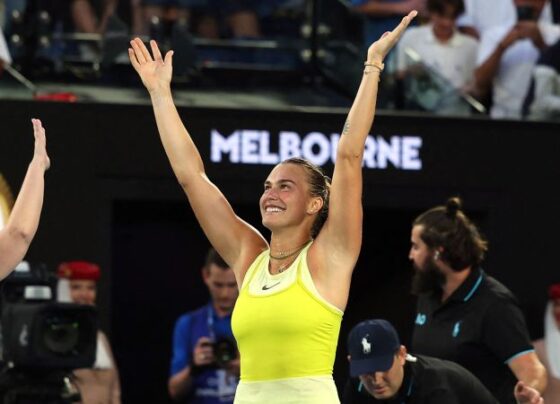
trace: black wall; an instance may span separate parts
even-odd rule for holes
[[[166,402],[166,386],[173,322],[180,313],[203,304],[207,297],[199,272],[208,245],[169,167],[158,138],[151,107],[102,104],[64,104],[0,101],[0,171],[17,191],[32,154],[33,138],[29,118],[38,117],[44,121],[52,167],[47,176],[45,203],[40,228],[27,259],[44,262],[53,268],[62,260],[87,259],[99,262],[103,268],[99,304],[103,328],[109,330],[121,372],[125,402]],[[415,135],[423,138],[421,171],[364,169],[364,247],[355,273],[349,305],[344,320],[334,377],[340,382],[345,376],[344,350],[346,331],[356,322],[367,317],[381,316],[395,322],[406,342],[410,334],[415,302],[409,294],[410,268],[408,261],[410,222],[420,211],[442,202],[450,195],[459,194],[465,199],[466,208],[489,239],[491,248],[485,269],[515,291],[525,309],[531,333],[536,337],[541,331],[546,285],[560,279],[560,271],[556,268],[560,197],[555,188],[560,172],[557,155],[560,148],[560,133],[556,124],[442,119],[381,114],[374,125],[374,135]],[[258,227],[260,223],[257,201],[270,166],[209,162],[209,131],[214,128],[226,135],[238,129],[270,130],[273,147],[279,130],[292,130],[302,135],[316,131],[329,135],[338,132],[345,120],[343,111],[313,112],[283,112],[191,109],[179,110],[201,150],[210,177],[223,190],[239,215]]]

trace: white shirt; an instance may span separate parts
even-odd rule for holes
[[[499,26],[512,24],[517,21],[517,11],[513,0],[464,0],[465,8],[465,12],[461,15],[457,21],[457,26],[471,26],[477,29],[481,36],[487,30]],[[540,16],[540,21],[550,23],[553,21],[550,1],[547,1]]]
[[[464,0],[465,12],[461,15],[457,21],[457,26],[472,26],[481,34],[486,30],[493,27],[512,23],[517,20],[516,13],[516,9],[513,0]]]
[[[493,105],[489,114],[494,118],[520,118],[522,106],[530,85],[532,72],[540,53],[530,39],[523,39],[516,42],[507,49],[502,56],[497,74],[493,83]],[[501,41],[516,23],[512,23],[486,30],[481,37],[477,61],[477,66],[482,65],[494,52]],[[546,23],[540,19],[539,26],[544,40],[547,45],[553,45],[560,37],[560,26]]]
[[[12,60],[3,34],[1,28],[0,29],[0,59],[9,64],[11,64]]]
[[[441,73],[455,88],[459,89],[472,80],[476,63],[477,52],[478,44],[476,40],[466,35],[455,32],[448,42],[442,43],[434,35],[432,25],[425,25],[425,26],[409,28],[404,34],[398,45],[397,52],[397,70],[405,71],[415,63],[406,54],[406,49],[409,48],[415,51],[421,58],[424,63]]]

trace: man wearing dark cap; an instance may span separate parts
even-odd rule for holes
[[[82,404],[120,404],[120,386],[118,372],[109,342],[104,332],[98,331],[97,340],[96,361],[91,369],[78,369],[73,372],[74,381],[80,392]],[[97,264],[84,261],[71,261],[59,264],[57,274],[59,278],[57,290],[58,301],[89,305],[95,305],[97,289],[97,282],[100,277],[100,269]]]
[[[479,380],[468,371],[456,363],[425,356],[413,356],[407,353],[406,347],[401,345],[397,333],[391,324],[385,320],[375,319],[362,322],[355,326],[349,334],[348,345],[351,380],[347,383],[343,398],[343,404],[361,404],[383,402],[390,403],[439,404],[497,404],[498,402]],[[519,382],[515,389],[515,397],[519,403],[543,403],[538,391]]]

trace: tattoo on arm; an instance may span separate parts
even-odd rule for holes
[[[343,125],[343,130],[341,135],[343,135],[347,134],[349,130],[350,124],[349,120],[347,119],[345,122],[344,127]]]

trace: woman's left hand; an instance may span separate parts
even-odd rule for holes
[[[368,62],[382,63],[385,57],[398,41],[410,23],[416,16],[418,14],[416,10],[412,10],[407,16],[405,16],[397,27],[391,31],[385,32],[380,39],[373,43],[368,50]]]

